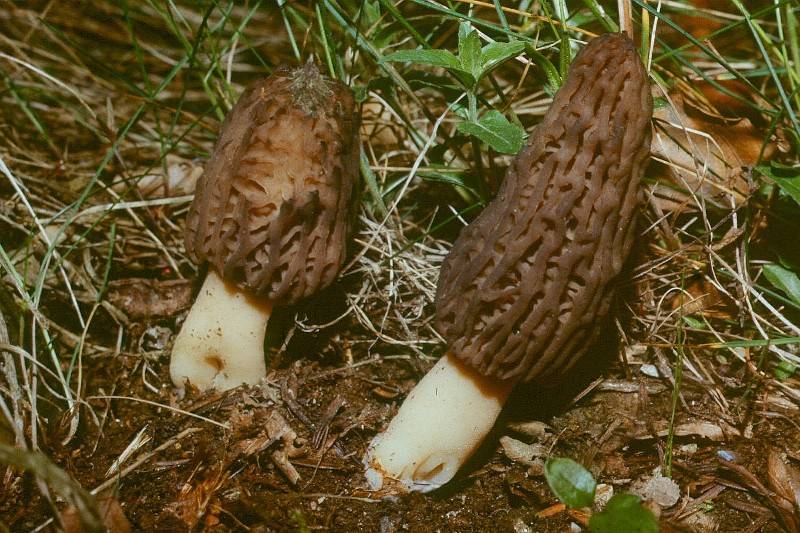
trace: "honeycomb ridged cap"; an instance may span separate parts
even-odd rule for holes
[[[436,295],[436,326],[448,342],[451,353],[485,376],[539,383],[564,373],[594,344],[611,306],[617,279],[633,245],[640,194],[640,183],[650,152],[652,105],[648,77],[632,42],[622,34],[607,34],[590,41],[573,61],[566,79],[544,117],[509,168],[496,198],[461,232],[442,267]]]
[[[187,219],[185,238],[187,253],[199,264],[207,262],[227,281],[250,293],[263,297],[277,304],[291,304],[329,285],[337,276],[346,258],[348,241],[354,224],[357,207],[358,165],[358,117],[352,92],[344,84],[322,76],[312,62],[297,69],[282,68],[247,89],[227,115],[211,157],[200,180]]]

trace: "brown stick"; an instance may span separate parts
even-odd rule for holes
[[[631,8],[630,0],[617,0],[618,7],[620,31],[625,32],[629,38],[633,40],[633,28]]]

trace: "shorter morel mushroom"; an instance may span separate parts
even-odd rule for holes
[[[358,120],[351,91],[341,83],[322,76],[312,62],[296,70],[281,69],[248,89],[227,115],[214,150],[200,181],[187,220],[185,241],[188,254],[199,264],[209,263],[207,278],[174,343],[170,368],[173,384],[182,388],[187,380],[201,390],[213,387],[222,390],[257,382],[266,375],[263,346],[266,327],[273,306],[292,304],[329,285],[336,278],[346,258],[347,244],[355,219],[358,166]]]
[[[549,383],[562,376],[594,345],[611,307],[616,280],[632,248],[642,175],[649,156],[652,106],[647,74],[631,41],[622,34],[608,34],[591,40],[575,59],[549,110],[509,169],[497,196],[474,222],[463,229],[442,267],[436,297],[436,325],[447,341],[450,350],[416,386],[384,433],[373,439],[365,458],[368,482],[377,490],[388,480],[408,490],[430,491],[449,481],[490,431],[511,390],[518,383]]]

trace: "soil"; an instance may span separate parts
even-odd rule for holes
[[[554,455],[571,457],[588,466],[598,480],[622,491],[663,463],[666,437],[654,437],[670,418],[673,392],[662,381],[641,375],[629,380],[619,363],[591,382],[588,391],[577,399],[574,390],[588,381],[593,371],[579,370],[559,390],[518,390],[492,436],[465,471],[446,487],[433,493],[385,497],[367,491],[360,458],[373,435],[387,423],[404,395],[430,364],[416,359],[369,359],[353,354],[356,365],[335,357],[344,350],[327,350],[327,355],[272,357],[281,363],[262,386],[209,395],[190,395],[178,401],[165,385],[158,394],[143,386],[143,358],[136,356],[99,357],[92,360],[85,391],[128,399],[89,399],[100,425],[84,413],[79,433],[62,447],[54,430],[47,444],[52,458],[88,489],[101,485],[110,466],[140,432],[149,437],[122,465],[123,469],[145,456],[146,460],[114,481],[106,492],[116,498],[134,529],[144,531],[473,531],[564,531],[586,519],[584,514],[561,510],[537,465],[527,466],[507,459],[497,439],[505,434],[527,442],[537,440],[507,428],[509,423],[538,419],[549,426],[542,441]],[[740,415],[727,417],[704,388],[684,383],[676,425],[704,420],[724,430],[724,437],[691,435],[675,437],[672,475],[681,489],[681,502],[660,514],[664,530],[731,531],[746,529],[762,518],[762,531],[777,531],[782,527],[770,510],[770,498],[754,489],[720,457],[728,458],[766,484],[765,461],[770,448],[785,450],[798,460],[797,410],[765,409],[765,390],[728,392],[729,411]],[[5,490],[0,503],[0,519],[14,531],[32,530],[52,516],[31,476]],[[261,437],[276,412],[297,435],[291,445],[280,440],[252,455],[241,452],[242,443]],[[293,450],[289,460],[301,477],[294,486],[272,458],[272,453],[288,447]],[[169,383],[167,357],[162,355],[147,362],[150,383]],[[717,496],[689,511],[684,505],[711,489]],[[325,426],[321,424],[332,403],[341,406]],[[219,428],[187,413],[229,424],[230,429]],[[168,405],[183,412],[145,404],[132,397]]]

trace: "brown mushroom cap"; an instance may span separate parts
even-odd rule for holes
[[[312,63],[295,70],[281,69],[247,89],[226,117],[210,160],[200,181],[187,220],[185,240],[187,251],[198,264],[208,261],[218,273],[244,290],[282,304],[291,304],[330,284],[336,277],[346,257],[347,239],[354,223],[358,177],[358,119],[351,91],[344,84],[323,77]]]
[[[436,299],[438,328],[449,343],[450,352],[486,376],[532,382],[564,372],[591,346],[610,307],[617,277],[633,245],[639,196],[639,184],[649,156],[652,108],[648,77],[632,42],[622,34],[607,34],[590,41],[573,62],[566,79],[541,123],[535,128],[528,143],[509,168],[498,195],[472,224],[462,230],[441,270]]]

